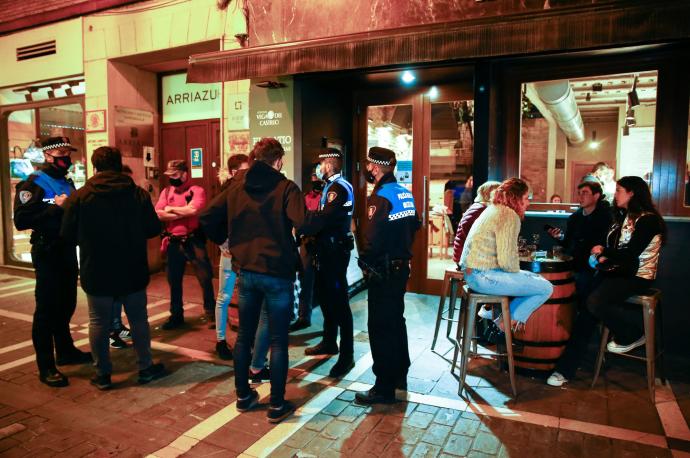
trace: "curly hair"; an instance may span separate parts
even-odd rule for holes
[[[512,209],[522,218],[525,216],[520,202],[524,195],[529,192],[529,187],[526,182],[519,178],[513,177],[502,182],[499,187],[493,190],[491,203],[504,205]]]

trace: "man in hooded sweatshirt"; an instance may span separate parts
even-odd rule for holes
[[[139,369],[138,383],[145,384],[166,374],[162,364],[152,362],[150,334],[147,312],[147,301],[146,288],[149,282],[149,273],[147,257],[147,239],[157,236],[160,231],[160,224],[148,193],[134,183],[131,177],[122,173],[122,159],[119,149],[108,147],[100,147],[95,150],[91,159],[96,173],[89,181],[65,202],[61,236],[66,240],[79,245],[81,286],[86,293],[89,310],[89,338],[97,372],[91,380],[92,384],[103,391],[112,387],[111,377],[112,367],[109,355],[109,340],[114,301],[121,301],[128,319]]]
[[[234,351],[237,410],[244,412],[258,405],[258,393],[249,386],[249,371],[252,343],[254,339],[264,301],[268,312],[271,347],[270,367],[271,395],[267,418],[269,422],[276,423],[287,417],[295,410],[295,406],[284,398],[288,366],[288,329],[294,296],[293,287],[299,260],[293,228],[300,232],[304,224],[306,208],[302,194],[297,185],[280,173],[285,153],[280,143],[275,138],[262,138],[255,146],[251,154],[256,158],[246,173],[232,180],[225,193],[226,199],[216,199],[201,213],[207,235],[216,243],[222,243],[226,236],[212,227],[225,228],[230,252],[239,269],[239,331]]]

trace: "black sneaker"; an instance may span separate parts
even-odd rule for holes
[[[111,376],[109,373],[104,375],[96,375],[91,378],[90,381],[91,384],[100,390],[107,390],[112,388]]]
[[[251,383],[259,383],[270,382],[270,369],[267,367],[263,367],[258,373],[254,373],[250,368],[249,376]]]
[[[323,343],[325,342],[320,342],[320,343],[311,347],[306,348],[304,353],[308,356],[317,355],[331,355],[338,354],[339,350],[337,345],[330,345]]]
[[[292,402],[285,400],[281,406],[277,407],[271,406],[267,413],[267,418],[268,422],[273,423],[278,423],[292,414],[296,409],[295,405]]]
[[[138,384],[146,384],[154,380],[164,377],[167,373],[162,363],[155,363],[150,366],[146,369],[139,371]]]
[[[113,331],[110,335],[109,339],[110,345],[111,348],[120,349],[124,349],[128,347],[127,343],[120,337],[119,333]]]
[[[374,387],[368,391],[358,392],[355,395],[355,403],[361,405],[384,404],[392,404],[397,402],[394,394],[383,394],[376,391]]]
[[[180,317],[176,317],[170,316],[167,321],[161,325],[161,329],[166,330],[171,330],[179,328],[183,326],[184,326],[185,322],[184,323],[184,318]]]
[[[236,406],[237,410],[241,412],[245,412],[249,410],[258,405],[259,396],[257,391],[252,389],[247,397],[243,398],[238,398],[236,402]]]
[[[333,378],[337,378],[346,375],[349,371],[353,369],[355,365],[352,357],[347,358],[343,358],[341,354],[341,356],[336,363],[331,369],[329,373],[329,377]]]
[[[68,378],[56,369],[49,369],[39,374],[39,380],[43,383],[51,387],[65,387],[69,385]]]
[[[221,360],[233,360],[233,353],[232,348],[230,348],[226,341],[218,341],[216,344],[216,352]]]
[[[298,319],[289,326],[289,332],[295,332],[300,330],[305,329],[311,326],[310,322],[306,320],[297,318]]]
[[[119,330],[118,334],[121,339],[126,340],[131,340],[132,338],[131,331],[126,326],[122,325]]]
[[[81,351],[75,348],[70,354],[63,356],[59,356],[56,360],[56,364],[61,366],[64,365],[72,365],[92,363],[93,359],[91,353]]]

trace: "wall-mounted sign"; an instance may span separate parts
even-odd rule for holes
[[[171,75],[162,77],[162,121],[165,123],[220,118],[222,113],[221,107],[222,99],[221,83],[202,84],[186,83],[186,73]]]
[[[143,110],[119,106],[115,106],[115,130],[116,146],[121,152],[123,157],[135,157],[139,158],[143,157],[143,149],[144,145],[154,145],[153,132],[153,113]]]
[[[226,115],[227,117],[226,128],[228,131],[249,130],[249,93],[240,93],[238,94],[231,94],[227,96]]]
[[[87,111],[85,114],[85,128],[86,132],[101,132],[106,131],[106,110],[96,110],[92,111]]]
[[[191,178],[203,178],[203,148],[191,148],[190,151]]]
[[[274,89],[257,88],[253,85],[250,94],[249,127],[251,136],[251,148],[263,137],[272,137],[277,139],[282,145],[290,161],[293,157],[293,137],[294,133],[293,118],[293,95],[292,84],[288,84],[286,87]]]

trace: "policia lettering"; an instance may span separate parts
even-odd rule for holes
[[[315,293],[324,314],[324,330],[322,342],[305,350],[306,354],[339,354],[338,360],[329,373],[330,377],[338,377],[347,373],[354,366],[353,353],[353,321],[348,296],[347,269],[354,244],[354,238],[350,232],[350,228],[354,205],[354,195],[352,185],[340,175],[342,156],[338,150],[329,149],[319,156],[321,163],[321,170],[326,170],[329,176],[324,177],[326,182],[317,213],[310,215],[308,226],[317,232],[315,238]],[[340,349],[337,344],[338,333],[340,333]]]
[[[421,225],[411,193],[397,182],[393,172],[396,161],[394,152],[385,148],[373,147],[368,152],[368,173],[376,178],[376,185],[367,202],[367,213],[368,219],[364,234],[364,243],[359,262],[369,286],[368,301],[368,330],[373,360],[373,371],[376,376],[375,386],[368,392],[357,393],[356,402],[366,404],[393,402],[395,388],[406,389],[406,378],[410,363],[404,311],[404,296],[410,271],[409,263],[412,257],[412,246],[415,234]],[[374,176],[372,170],[378,170]]]
[[[69,364],[87,362],[91,356],[76,349],[68,326],[76,307],[78,265],[75,246],[67,246],[59,236],[63,213],[61,206],[56,203],[56,198],[71,195],[75,190],[72,181],[65,178],[67,169],[59,164],[45,163],[41,170],[34,172],[24,181],[17,184],[14,206],[14,225],[19,230],[31,229],[31,256],[36,278],[36,305],[32,327],[32,337],[41,382],[55,387],[66,386],[69,380],[56,369],[56,364]],[[43,149],[47,156],[59,149],[74,151],[66,137],[54,137],[46,140]],[[69,155],[56,157],[69,159]]]

